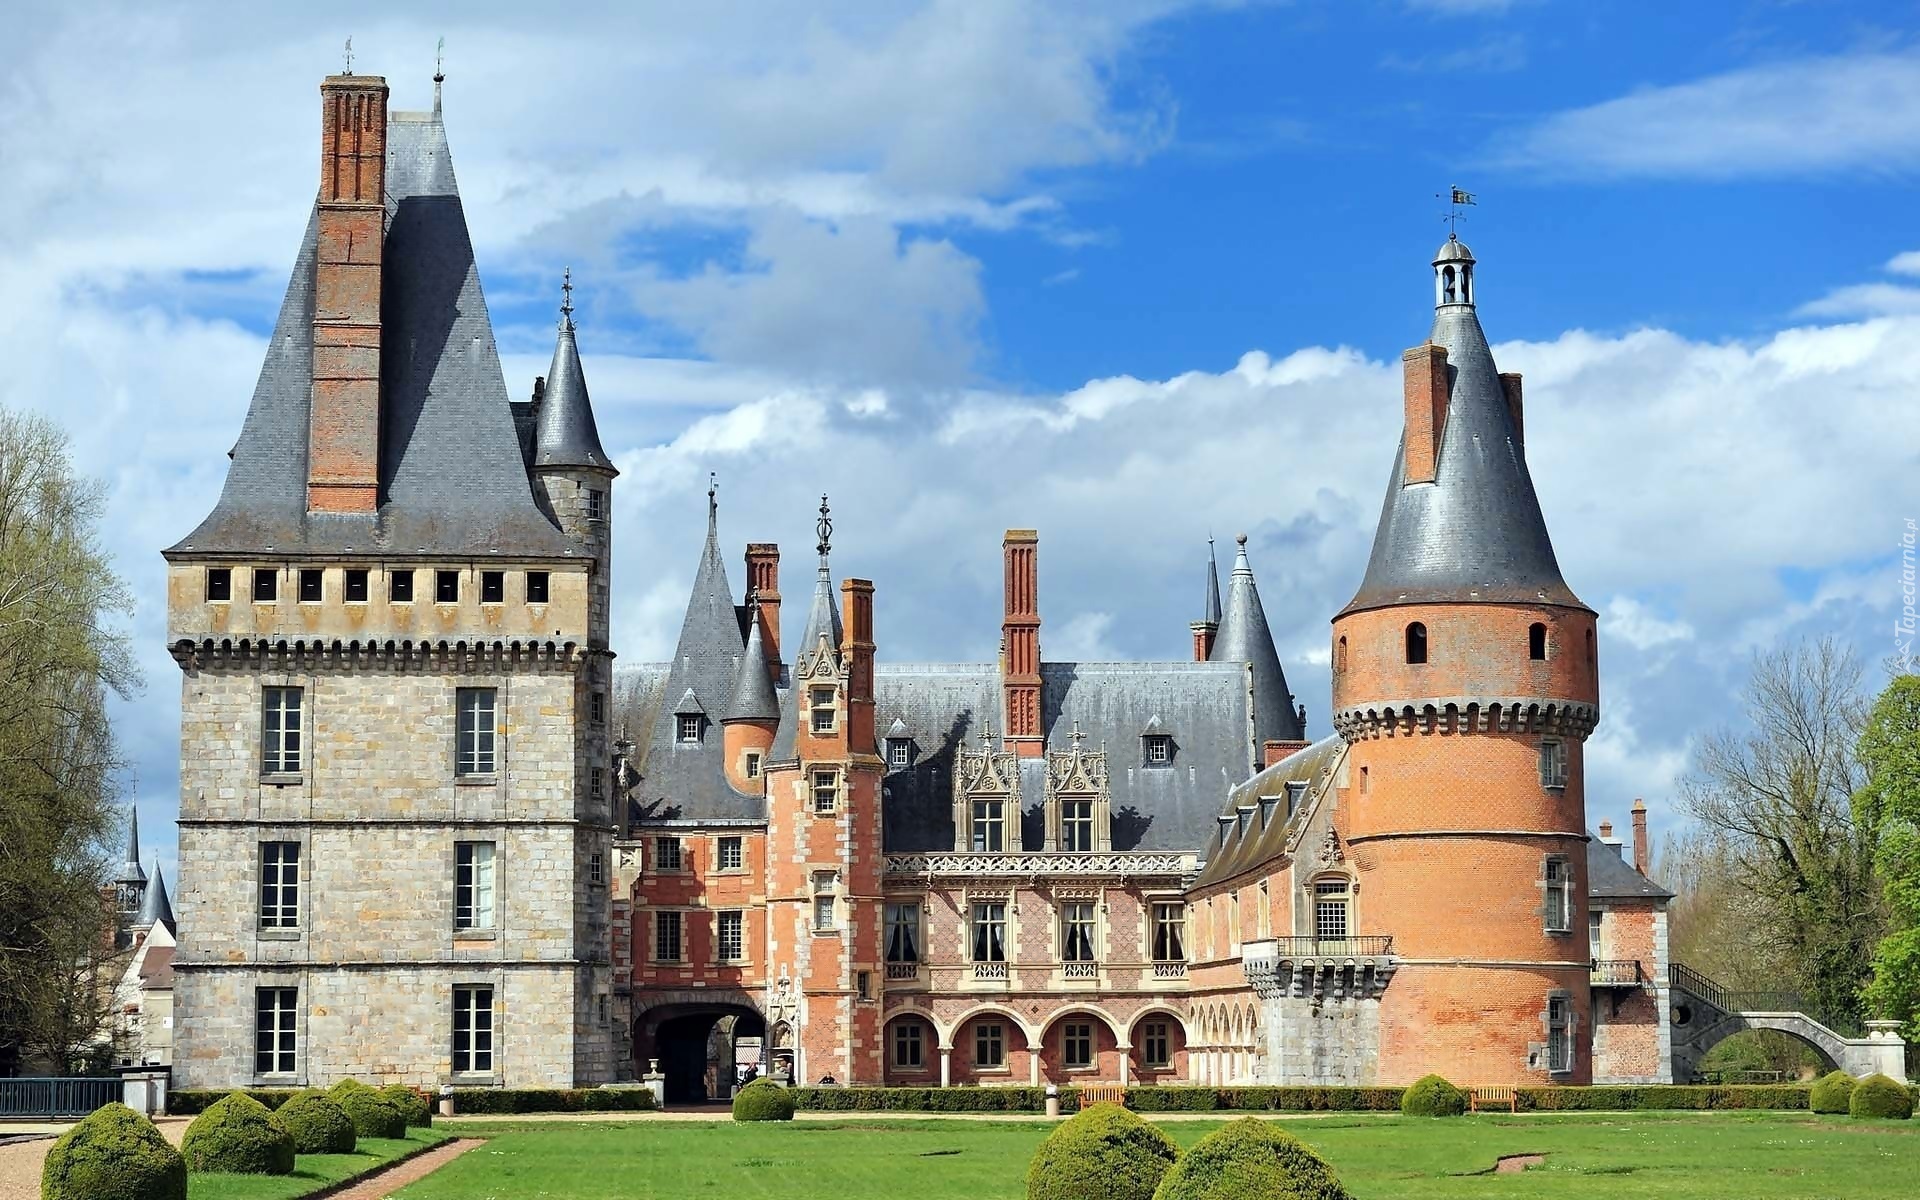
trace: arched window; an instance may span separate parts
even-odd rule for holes
[[[1406,632],[1406,643],[1405,652],[1406,662],[1410,664],[1425,664],[1428,660],[1427,632],[1423,623],[1415,622],[1408,625]]]
[[[1454,268],[1449,266],[1442,269],[1442,291],[1443,303],[1451,304],[1456,302],[1456,277]]]
[[[1465,265],[1461,268],[1460,285],[1460,299],[1462,303],[1473,303],[1472,290],[1472,265]]]
[[[1344,671],[1347,666],[1347,639],[1344,635],[1337,640],[1335,658],[1335,669]]]
[[[1542,623],[1533,623],[1529,629],[1529,659],[1542,662],[1547,656],[1547,633],[1546,626]]]

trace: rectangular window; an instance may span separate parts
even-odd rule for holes
[[[593,767],[590,773],[590,798],[597,800],[604,798],[604,769],[599,767]]]
[[[596,727],[604,725],[606,720],[606,693],[598,691],[591,693],[590,708],[590,715],[591,723]]]
[[[273,603],[277,598],[277,571],[269,568],[257,568],[253,571],[252,588],[252,599],[256,602]]]
[[[1178,902],[1155,902],[1153,909],[1153,959],[1159,962],[1185,962],[1185,905]]]
[[[1070,799],[1061,801],[1061,817],[1062,849],[1071,852],[1086,852],[1094,850],[1094,802],[1090,799]]]
[[[1337,941],[1349,937],[1348,908],[1349,886],[1345,879],[1317,881],[1314,885],[1314,903],[1315,937],[1323,941]]]
[[[678,911],[657,911],[654,915],[654,961],[664,963],[676,963],[682,961],[682,913]]]
[[[908,739],[900,738],[888,740],[888,754],[890,766],[896,769],[903,769],[911,765],[911,743]]]
[[[831,771],[814,771],[812,779],[813,805],[815,813],[830,813],[836,808],[837,798],[837,775]]]
[[[455,928],[460,929],[492,929],[495,923],[496,846],[490,842],[461,842],[456,844]]]
[[[314,567],[299,570],[298,577],[299,601],[303,603],[317,603],[323,600],[323,571]]]
[[[457,719],[457,741],[456,774],[464,776],[487,776],[497,773],[496,738],[496,690],[492,688],[458,688],[456,695]]]
[[[369,572],[365,569],[347,569],[344,574],[344,600],[350,603],[364,603],[368,600],[369,584]]]
[[[836,929],[835,873],[831,872],[816,872],[813,877],[813,894],[814,930],[819,933]]]
[[[762,755],[757,752],[747,752],[745,759],[745,769],[746,777],[750,779],[757,778],[761,775]]]
[[[260,893],[259,926],[263,929],[292,929],[298,927],[301,846],[298,842],[274,841],[260,844]]]
[[[833,732],[836,724],[835,702],[835,689],[828,687],[815,687],[810,690],[811,731],[817,734]]]
[[[1006,962],[1006,935],[1007,903],[995,901],[972,904],[972,929],[971,953],[973,962]]]
[[[1143,1065],[1153,1069],[1164,1069],[1171,1065],[1169,1026],[1165,1021],[1149,1021],[1143,1027]]]
[[[1090,1069],[1095,1065],[1094,1052],[1093,1029],[1091,1022],[1067,1022],[1063,1027],[1063,1060],[1067,1069]]]
[[[681,743],[697,743],[701,740],[702,728],[702,717],[699,713],[676,714],[676,740]]]
[[[545,604],[549,602],[550,586],[550,574],[546,571],[528,571],[525,578],[526,601],[530,604]]]
[[[589,520],[601,520],[604,516],[604,494],[596,489],[585,489],[585,499],[586,515]]]
[[[1567,772],[1565,749],[1564,743],[1557,740],[1543,740],[1540,747],[1540,770],[1542,786],[1548,788],[1565,788]]]
[[[504,571],[494,570],[486,570],[481,573],[481,583],[482,589],[481,602],[488,604],[500,604],[504,602]]]
[[[996,1022],[984,1022],[975,1026],[974,1053],[974,1065],[979,1068],[994,1069],[1003,1067],[1005,1062],[1005,1040],[1004,1027]]]
[[[453,1031],[452,1072],[456,1074],[490,1074],[493,1070],[493,988],[486,985],[461,985],[453,988]]]
[[[597,885],[604,883],[604,862],[602,854],[598,852],[593,852],[590,857],[590,869],[589,874],[591,883]]]
[[[743,839],[739,836],[723,836],[718,839],[717,857],[719,870],[725,872],[743,870]]]
[[[1062,905],[1060,909],[1062,958],[1065,962],[1096,962],[1094,934],[1094,904],[1089,901],[1072,901]]]
[[[256,1049],[255,1072],[258,1076],[296,1074],[296,988],[271,987],[256,989]]]
[[[210,602],[226,602],[231,600],[231,568],[208,568],[206,575],[206,600]]]
[[[457,603],[459,598],[460,573],[456,570],[437,570],[436,575],[436,603]]]
[[[1265,939],[1271,936],[1270,903],[1270,890],[1268,881],[1263,879],[1258,882],[1257,893],[1258,899],[1256,911],[1256,938]]]
[[[919,902],[888,902],[884,909],[887,962],[913,964],[919,961],[919,930],[920,906]]]
[[[682,844],[678,837],[662,836],[655,838],[655,869],[659,872],[680,872],[683,868]]]
[[[298,687],[264,687],[263,693],[262,738],[262,760],[261,769],[264,774],[296,774],[302,770],[303,752],[303,689]]]
[[[411,603],[414,598],[414,571],[409,568],[389,571],[389,598],[391,603]]]
[[[971,849],[977,853],[994,853],[1003,852],[1005,848],[1005,801],[1000,799],[983,799],[972,802]]]
[[[870,982],[870,971],[858,971],[856,975],[856,992],[858,999],[865,1001],[871,999]]]
[[[1552,996],[1548,1002],[1548,1067],[1550,1072],[1558,1073],[1569,1072],[1573,1069],[1573,1046],[1570,1001],[1565,996]]]
[[[1172,755],[1171,737],[1164,735],[1150,735],[1145,738],[1145,760],[1148,765],[1161,766],[1170,763]]]
[[[1549,858],[1545,865],[1545,930],[1552,933],[1565,933],[1571,930],[1570,874],[1566,860],[1557,858]]]
[[[895,1024],[893,1034],[893,1065],[898,1068],[917,1069],[923,1066],[923,1026],[916,1020],[904,1020]]]
[[[717,953],[721,962],[736,962],[744,959],[744,914],[739,911],[723,911],[717,915]]]

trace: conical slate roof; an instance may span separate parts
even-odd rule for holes
[[[147,877],[141,864],[138,841],[137,810],[130,809],[129,820],[128,838],[124,861],[115,879],[115,883],[130,884],[143,884],[147,882]]]
[[[1360,588],[1344,612],[1408,603],[1458,602],[1554,604],[1585,608],[1562,577],[1490,349],[1472,303],[1451,303],[1438,306],[1429,341],[1447,349],[1451,389],[1433,483],[1405,483],[1405,433],[1394,463],[1368,566]],[[1447,246],[1435,263],[1446,262]]]
[[[535,467],[584,467],[615,471],[600,442],[576,342],[575,328],[571,316],[570,275],[553,357],[539,411],[534,456]]]
[[[133,924],[147,926],[164,923],[170,930],[175,928],[175,919],[162,872],[156,869],[147,888],[139,912]]]
[[[759,620],[753,614],[749,604],[749,630],[744,654],[740,662],[731,698],[725,710],[723,720],[778,720],[780,713],[778,699],[767,667]]]
[[[817,523],[819,561],[807,620],[795,651],[796,666],[819,652],[822,636],[826,638],[829,652],[837,654],[842,641],[842,625],[839,611],[835,604],[830,569],[830,545],[832,526],[827,498],[823,494]],[[770,753],[771,762],[791,762],[796,756],[796,721],[782,721]]]
[[[1247,555],[1245,535],[1240,535],[1235,565],[1230,580],[1225,612],[1209,660],[1215,662],[1245,661],[1251,667],[1256,744],[1271,740],[1301,740],[1304,736],[1274,644]]]
[[[1209,538],[1209,557],[1207,571],[1206,592],[1203,609],[1203,622],[1218,626],[1222,619],[1222,606],[1213,541]]]

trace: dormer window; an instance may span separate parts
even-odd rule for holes
[[[1095,831],[1094,802],[1092,798],[1069,798],[1061,800],[1061,849],[1070,852],[1089,852],[1094,850],[1094,835]]]
[[[912,741],[907,738],[888,738],[887,743],[887,763],[892,770],[903,770],[912,766]]]
[[[832,733],[836,726],[835,699],[835,689],[828,687],[813,687],[809,692],[810,715],[810,728],[814,734]]]
[[[1147,767],[1162,767],[1171,765],[1173,755],[1173,738],[1166,734],[1150,734],[1143,737],[1143,761]]]
[[[676,740],[681,743],[697,743],[701,740],[703,720],[701,714],[691,713],[689,714],[678,714],[676,718]]]

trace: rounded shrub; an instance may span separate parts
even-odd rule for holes
[[[42,1174],[41,1196],[46,1200],[183,1200],[187,1194],[187,1171],[182,1155],[172,1147],[148,1118],[119,1103],[110,1103],[83,1119],[54,1142],[45,1159]]]
[[[1882,1074],[1874,1074],[1859,1080],[1853,1089],[1848,1110],[1853,1117],[1904,1120],[1913,1116],[1913,1100],[1904,1085]]]
[[[1856,1080],[1844,1070],[1835,1070],[1819,1078],[1810,1089],[1808,1106],[1811,1112],[1826,1114],[1848,1114],[1850,1103]]]
[[[1326,1161],[1292,1135],[1267,1122],[1249,1116],[1233,1122],[1200,1139],[1167,1173],[1152,1196],[1155,1200],[1351,1200]]]
[[[316,1089],[307,1089],[291,1097],[275,1114],[294,1139],[295,1154],[351,1153],[356,1149],[357,1138],[353,1121],[339,1105],[325,1093]]]
[[[735,1121],[789,1121],[793,1119],[796,1106],[789,1089],[763,1076],[750,1082],[739,1090],[733,1101],[732,1116]]]
[[[1040,1145],[1030,1163],[1026,1180],[1028,1200],[1150,1200],[1179,1155],[1176,1145],[1163,1133],[1117,1103],[1099,1103],[1060,1124]]]
[[[211,1105],[188,1126],[180,1150],[190,1173],[214,1172],[262,1175],[286,1175],[293,1171],[295,1152],[293,1136],[265,1105],[241,1092],[234,1092]]]
[[[341,1081],[328,1091],[329,1098],[339,1105],[352,1122],[358,1137],[398,1139],[406,1135],[406,1115],[395,1102],[364,1083],[350,1079]]]
[[[1401,1099],[1401,1111],[1405,1116],[1448,1117],[1464,1114],[1468,1101],[1464,1092],[1436,1074],[1428,1074],[1406,1089]]]
[[[379,1089],[379,1094],[392,1100],[403,1112],[408,1128],[430,1128],[432,1123],[432,1108],[427,1099],[414,1089],[401,1084],[392,1084]]]

